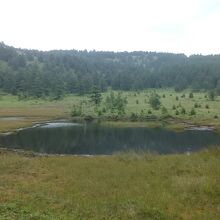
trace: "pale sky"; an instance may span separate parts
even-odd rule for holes
[[[220,54],[220,0],[0,0],[0,40],[9,45],[22,48],[45,50],[58,49],[64,49],[118,51],[146,51],[167,52],[191,54]]]

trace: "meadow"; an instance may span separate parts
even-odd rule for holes
[[[206,220],[218,220],[220,217],[220,159],[220,149],[211,149],[187,155],[186,154],[178,155],[167,155],[162,156],[145,153],[140,154],[132,152],[110,156],[84,157],[64,156],[66,157],[54,156],[42,157],[38,156],[33,157],[33,153],[14,153],[4,150],[0,151],[0,220],[28,219],[40,219],[44,220],[69,219],[93,219],[97,220],[106,219],[125,219],[174,220],[178,219],[187,220],[193,219]]]
[[[206,92],[197,92],[193,93],[193,98],[189,98],[190,91],[176,92],[171,89],[158,89],[156,90],[148,90],[137,92],[122,92],[122,96],[127,98],[127,104],[125,110],[125,114],[119,118],[117,122],[111,122],[112,125],[120,126],[120,125],[123,120],[123,125],[136,126],[165,126],[169,128],[181,129],[190,124],[212,126],[219,130],[220,104],[220,98],[218,95],[214,101],[209,100]],[[89,95],[80,96],[78,95],[66,95],[62,100],[38,99],[19,100],[17,96],[7,95],[1,95],[0,100],[0,117],[25,117],[17,120],[9,121],[6,123],[0,119],[0,132],[6,132],[20,127],[29,126],[38,122],[55,119],[66,118],[70,119],[72,108],[72,106],[81,106],[81,118],[88,116],[99,118],[104,121],[109,120],[111,113],[102,111],[106,109],[105,104],[105,100],[110,92],[106,92],[102,94],[102,100],[98,108],[102,115],[98,115],[93,105],[90,101]],[[152,92],[156,92],[160,98],[161,106],[158,110],[153,110],[149,103],[149,98]],[[135,115],[135,120],[131,119],[131,114]],[[191,115],[190,113],[194,108],[195,114]],[[181,113],[183,108],[185,109],[185,114]],[[162,108],[165,108],[167,112],[163,112]],[[149,120],[152,118],[157,120]]]

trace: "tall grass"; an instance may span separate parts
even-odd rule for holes
[[[202,219],[218,220],[220,216],[219,210],[220,198],[220,149],[213,149],[199,152],[188,155],[170,155],[162,156],[149,153],[128,152],[123,154],[118,154],[111,157],[73,157],[69,156],[63,157],[31,157],[19,154],[2,152],[0,156],[0,219],[98,219],[151,219],[155,220],[162,219],[187,219]]]

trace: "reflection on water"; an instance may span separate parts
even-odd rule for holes
[[[155,151],[162,154],[171,153],[180,153],[189,151],[193,151],[212,145],[220,146],[220,134],[212,131],[201,131],[191,130],[180,132],[169,131],[164,129],[134,128],[119,128],[102,126],[95,124],[85,124],[81,125],[77,124],[71,124],[59,126],[56,124],[49,125],[23,130],[16,133],[5,136],[0,136],[0,144],[7,147],[18,148],[36,151],[38,152],[64,154],[90,154],[94,155],[99,154],[111,154],[115,152],[126,150],[138,150]]]
[[[61,122],[53,122],[49,123],[46,123],[46,124],[39,127],[43,128],[53,128],[60,127],[75,126],[81,126],[82,124],[75,123]]]

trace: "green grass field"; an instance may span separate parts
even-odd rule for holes
[[[219,122],[220,112],[220,98],[219,96],[213,101],[208,100],[206,92],[201,92],[193,93],[195,98],[189,98],[190,91],[186,91],[178,93],[171,89],[158,89],[156,90],[147,90],[139,92],[122,92],[122,96],[127,97],[128,103],[125,112],[125,117],[128,122],[132,113],[136,114],[138,116],[151,116],[153,115],[159,118],[164,116],[161,110],[163,106],[167,109],[167,114],[173,118],[172,120],[168,120],[170,128],[181,128],[186,125],[182,123],[188,123],[192,124],[213,126],[218,129],[220,128]],[[11,116],[20,116],[29,117],[24,120],[19,120],[11,125],[9,124],[5,128],[5,123],[0,121],[0,132],[35,123],[39,121],[60,118],[69,118],[71,110],[73,105],[77,106],[82,102],[82,115],[84,116],[89,115],[93,117],[97,117],[97,112],[94,111],[94,107],[90,101],[88,96],[67,95],[62,100],[52,101],[49,99],[42,99],[18,100],[18,97],[9,95],[2,95],[0,99],[0,117]],[[154,91],[160,96],[161,106],[160,110],[153,110],[149,104],[149,100],[150,94]],[[100,111],[105,108],[104,101],[109,92],[102,94],[102,101],[99,107]],[[190,116],[190,112],[194,107],[196,114]],[[101,117],[112,115],[108,112],[104,113],[103,112]],[[144,125],[154,126],[153,124],[159,125],[156,123],[149,122]],[[186,114],[181,114],[182,107],[186,110]],[[195,108],[195,104],[200,107]],[[149,114],[149,109],[153,113]]]
[[[205,220],[220,220],[220,150],[214,149],[186,155],[173,155],[161,156],[146,154],[142,154],[128,153],[105,157],[101,156],[97,157],[73,157],[69,156],[63,157],[56,156],[46,157],[31,157],[31,154],[18,154],[0,150],[0,220],[28,219],[45,219],[49,220],[64,219],[68,220],[79,219],[93,219],[97,220],[106,219],[123,219],[175,220],[179,219],[186,220],[194,219]]]

